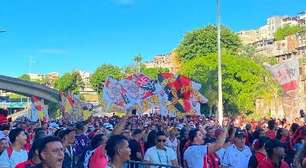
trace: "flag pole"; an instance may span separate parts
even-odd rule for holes
[[[221,64],[222,66],[221,57],[221,18],[220,1],[222,0],[217,0],[217,39],[218,57],[218,116],[218,121],[220,125],[222,125],[223,119],[223,109],[222,92],[222,73]]]

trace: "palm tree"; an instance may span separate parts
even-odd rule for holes
[[[140,73],[140,68],[142,60],[143,59],[141,55],[139,54],[135,56],[134,59],[135,64],[137,67],[137,73]]]

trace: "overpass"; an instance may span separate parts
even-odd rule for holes
[[[3,90],[19,94],[26,96],[34,96],[45,99],[46,100],[51,102],[58,103],[60,102],[60,98],[59,91],[56,90],[43,85],[38,84],[33,82],[23,80],[16,78],[0,75],[0,90]]]

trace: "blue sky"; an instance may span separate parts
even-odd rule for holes
[[[29,72],[29,58],[32,57],[33,61],[31,72],[44,73],[54,71],[62,73],[77,69],[93,72],[98,65],[105,63],[109,63],[123,67],[133,63],[132,58],[139,53],[147,60],[158,54],[168,53],[176,47],[186,32],[206,25],[215,23],[215,0],[0,0],[0,29],[6,29],[6,33],[0,33],[0,55],[1,61],[0,74],[4,75],[17,76]],[[295,15],[301,11],[306,10],[306,0],[222,0],[222,23],[235,31],[254,28],[258,27],[266,22],[266,18],[273,15]]]

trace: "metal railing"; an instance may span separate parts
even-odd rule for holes
[[[146,167],[153,168],[151,167],[160,168],[182,168],[180,167],[169,165],[161,164],[147,163],[149,162],[134,161],[130,160],[127,162],[128,166],[127,168],[148,168]]]

